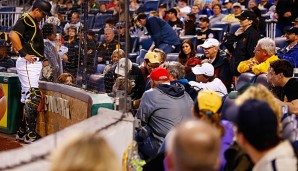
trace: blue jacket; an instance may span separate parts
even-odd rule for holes
[[[286,47],[285,47],[278,51],[278,57],[281,59],[285,59],[289,61],[295,68],[298,68],[298,44],[295,45],[295,46],[288,51],[286,51]]]
[[[157,47],[161,44],[164,43],[172,45],[180,45],[180,41],[178,37],[172,27],[165,21],[160,18],[153,16],[154,17],[149,17],[146,21],[146,27],[149,34],[154,42],[156,47]]]

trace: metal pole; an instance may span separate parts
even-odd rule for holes
[[[82,86],[85,90],[87,87],[87,72],[86,74],[87,69],[86,64],[87,66],[87,60],[88,56],[87,51],[87,40],[88,24],[87,26],[88,18],[88,0],[85,0],[83,6],[84,4],[84,25],[83,32],[84,40],[86,41],[83,41],[84,49],[83,53],[84,55],[83,60],[83,64],[82,81]],[[80,64],[80,61],[79,62]]]
[[[127,100],[127,96],[128,96],[127,92],[128,86],[128,61],[129,53],[128,55],[130,43],[129,25],[129,2],[131,1],[125,0],[124,0],[125,4],[125,36],[125,40],[126,44],[125,49],[125,55],[126,59],[125,64],[125,89],[124,104],[125,104],[124,108],[124,112],[127,113],[129,108],[127,105],[128,105]]]

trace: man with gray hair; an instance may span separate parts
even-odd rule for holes
[[[173,132],[174,133],[169,134],[166,148],[167,148],[166,166],[169,171],[198,171],[196,170],[212,171],[219,170],[219,165],[220,161],[219,157],[220,147],[220,133],[216,128],[204,121],[193,120],[185,122],[177,127]]]
[[[98,63],[103,64],[110,64],[111,62],[111,56],[113,52],[115,49],[119,49],[120,47],[119,43],[115,40],[115,36],[114,31],[112,28],[106,28],[104,32],[105,40],[105,41],[100,44],[97,50],[98,50]]]
[[[169,74],[167,70],[163,68],[157,68],[151,71],[149,78],[150,78],[151,89],[147,90],[142,96],[140,106],[137,112],[136,117],[141,120],[143,128],[138,129],[135,138],[138,144],[140,154],[143,159],[150,159],[156,155],[160,146],[163,142],[167,133],[179,123],[184,120],[192,118],[192,114],[191,110],[193,101],[189,95],[184,91],[184,87],[181,85],[174,86],[170,85]]]
[[[185,91],[190,95],[193,100],[197,97],[198,92],[189,84],[187,79],[185,77],[185,66],[180,63],[180,62],[173,61],[171,62],[167,62],[163,64],[163,67],[165,67],[169,73],[170,77],[170,84],[173,85],[180,85],[180,84],[184,86]]]
[[[249,72],[250,71],[254,73],[255,75],[259,75],[259,74],[268,72],[268,69],[270,65],[270,62],[273,61],[278,60],[278,56],[276,54],[276,47],[275,42],[270,38],[267,37],[260,39],[257,44],[254,51],[255,54],[256,55],[248,60],[240,62],[237,69],[239,73]]]

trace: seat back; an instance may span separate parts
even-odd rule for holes
[[[271,84],[267,82],[267,73],[263,73],[263,74],[258,75],[255,81],[255,83],[258,83],[264,85],[265,87],[269,87],[270,85]]]
[[[87,23],[88,29],[92,29],[93,27],[95,16],[94,14],[88,14],[88,19]],[[80,20],[83,24],[84,22],[84,15],[80,15]]]
[[[286,38],[284,37],[276,37],[275,40],[276,47],[281,48],[285,47],[287,45]]]
[[[95,18],[94,24],[93,28],[96,29],[100,29],[100,28],[104,27],[106,19],[111,17],[113,15],[109,14],[99,14],[101,15],[96,15]]]
[[[147,51],[148,50],[142,49],[140,51],[140,55],[137,57],[136,62],[136,63],[140,65],[141,64],[143,63],[145,55],[146,55]]]
[[[144,11],[147,12],[153,11],[157,11],[159,0],[147,0],[146,2],[145,0],[144,7]]]
[[[282,113],[283,113],[281,122],[282,124],[282,134],[283,138],[287,139],[292,142],[294,142],[298,140],[298,132],[296,115],[294,114],[289,113],[288,106],[286,105],[287,106],[282,106]]]
[[[236,22],[235,23],[231,23],[230,27],[229,32],[234,34],[238,29],[240,27],[240,23]]]
[[[224,32],[225,32],[223,28],[211,28],[212,31],[215,32],[215,37],[214,38],[218,40],[220,42],[222,42],[224,34]]]
[[[185,36],[180,36],[179,39],[181,43],[185,40],[188,39],[190,39],[193,43],[196,50],[197,44],[197,36],[195,35],[183,35]]]
[[[93,74],[91,75],[90,75],[87,86],[87,89],[100,91],[101,92],[105,92],[104,80],[104,76],[102,75],[97,74]]]
[[[142,49],[149,50],[153,41],[152,40],[150,36],[141,36],[139,39],[139,46],[143,47],[142,48]],[[141,50],[140,48],[139,50]]]
[[[211,27],[212,28],[222,28],[224,32],[228,32],[229,30],[230,24],[227,22],[216,22],[212,24]]]
[[[167,56],[166,61],[178,61],[178,58],[179,54],[177,53],[168,53]]]
[[[245,72],[247,73],[242,73],[238,78],[236,86],[236,89],[237,91],[247,84],[249,83],[253,83],[255,81],[256,75],[250,72]]]
[[[105,64],[98,64],[97,67],[96,73],[98,74],[102,74],[106,66]]]

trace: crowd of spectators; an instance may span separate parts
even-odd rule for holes
[[[191,4],[186,0],[178,0],[176,7],[171,3],[157,5],[155,12],[146,11],[146,4],[137,0],[130,0],[130,21],[125,21],[124,1],[120,0],[102,1],[88,0],[88,11],[91,16],[107,16],[101,26],[94,28],[98,24],[96,18],[92,26],[88,26],[88,39],[84,40],[81,16],[83,0],[76,1],[55,1],[57,9],[56,17],[60,19],[60,25],[50,19],[43,24],[44,40],[48,45],[46,53],[48,64],[53,70],[52,81],[73,85],[81,75],[100,74],[104,80],[105,92],[111,94],[121,87],[123,77],[127,76],[131,90],[127,93],[132,97],[135,110],[134,116],[142,122],[136,130],[135,140],[137,141],[141,158],[148,162],[144,168],[160,165],[169,170],[253,170],[297,170],[297,158],[289,141],[280,134],[285,131],[281,125],[283,115],[279,113],[284,106],[288,106],[289,113],[298,115],[298,78],[294,77],[298,66],[298,22],[298,1],[280,0],[276,2],[245,0],[234,2],[230,0],[221,1],[213,0],[212,2],[196,0]],[[269,86],[253,85],[241,94],[237,92],[238,97],[226,110],[222,109],[224,104],[230,97],[239,78],[248,72],[254,73],[254,79],[247,82],[251,84],[262,74],[266,75]],[[261,22],[266,19],[276,20],[276,37],[284,37],[287,45],[278,49],[274,37],[266,37],[267,32]],[[264,97],[248,96],[253,90],[267,93]],[[140,43],[142,38],[147,38],[150,45],[144,50]],[[131,43],[137,36],[137,45],[125,42],[125,34],[129,34]],[[128,49],[130,54],[136,53],[138,58],[125,58],[125,49]],[[176,54],[174,61],[169,61],[168,56]],[[283,91],[279,94],[272,90],[278,87]],[[83,66],[86,52],[88,60],[87,65]],[[222,119],[222,115],[233,115],[233,117]],[[232,25],[238,24],[238,28],[232,31]],[[81,49],[87,43],[87,52]],[[130,26],[130,30],[125,30],[125,24]],[[162,160],[155,157],[163,154]],[[237,127],[237,131],[233,130],[233,125]],[[219,26],[221,24],[227,26],[226,28]],[[152,164],[155,159],[158,164]],[[185,120],[193,120],[184,123]]]

